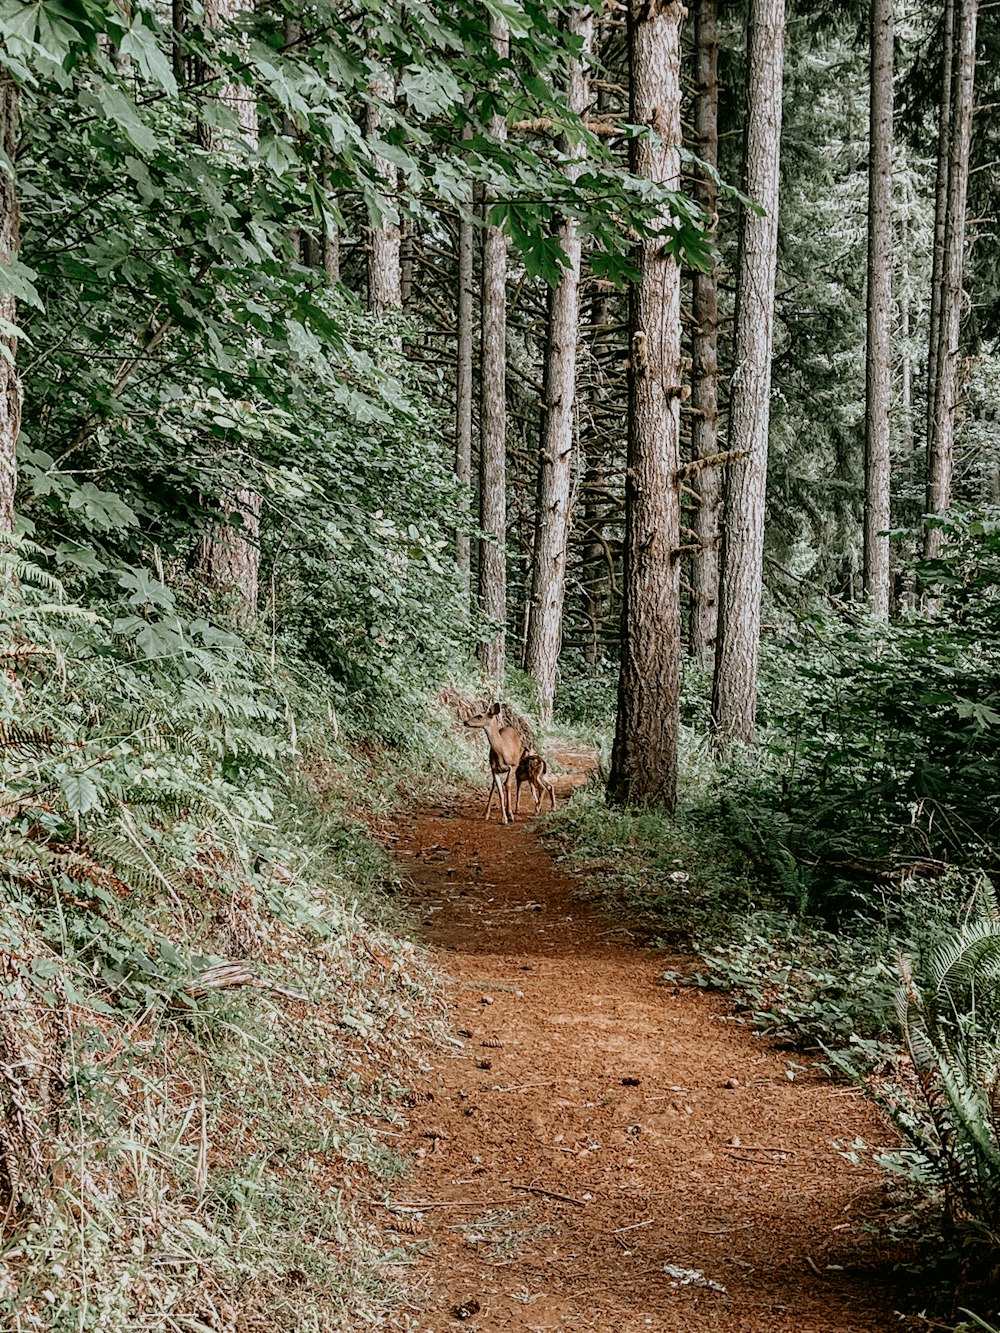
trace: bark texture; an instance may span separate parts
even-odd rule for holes
[[[710,666],[714,658],[718,615],[721,479],[717,467],[704,467],[697,472],[691,483],[699,498],[693,521],[697,547],[691,566],[690,652],[703,665]],[[691,406],[692,459],[710,458],[719,452],[718,427],[718,343],[719,309],[717,269],[714,261],[709,271],[692,273],[692,337]],[[694,150],[703,161],[714,167],[718,161],[718,0],[697,0],[694,12]],[[694,195],[708,215],[714,237],[717,215],[717,186],[709,173],[698,173],[695,178]]]
[[[479,657],[485,676],[501,682],[506,666],[505,626],[507,609],[506,548],[506,317],[507,239],[500,227],[485,227],[482,260],[481,335],[480,470],[480,525],[487,538],[480,543],[479,574],[479,598],[482,615],[499,627],[479,644]],[[509,34],[505,22],[491,18],[491,40],[501,59],[509,55]],[[498,141],[506,139],[506,121],[499,113],[490,119],[489,134]],[[491,191],[486,191],[486,205],[488,210]]]
[[[943,516],[949,511],[951,497],[955,430],[959,392],[958,362],[961,327],[966,213],[972,131],[978,0],[961,0],[956,37],[948,159],[948,181],[942,256],[939,333],[936,351],[936,370],[931,427],[929,435],[926,508],[929,515]],[[925,558],[934,559],[941,553],[942,537],[940,528],[928,527],[925,538]]]
[[[870,137],[868,187],[868,236],[864,544],[864,593],[871,614],[879,620],[888,621],[891,594],[889,537],[891,485],[890,431],[892,395],[892,224],[893,74],[894,17],[892,0],[870,0]]]
[[[555,231],[568,262],[550,296],[534,558],[525,668],[537,681],[541,721],[551,722],[562,633],[562,620],[572,508],[572,466],[576,433],[576,378],[582,246],[575,218],[563,217]],[[568,110],[582,116],[588,107],[588,78],[582,62],[571,61],[566,99]],[[593,13],[583,8],[570,17],[570,31],[581,40],[584,59],[589,55],[593,28]],[[571,182],[578,180],[585,152],[584,146],[564,139],[559,147],[569,160],[565,173]]]
[[[764,209],[763,216],[743,209],[740,227],[736,307],[735,362],[730,401],[729,449],[742,455],[730,463],[725,503],[717,651],[713,690],[713,724],[721,739],[751,742],[754,736],[758,669],[775,280],[777,244],[783,60],[784,0],[749,0],[744,191]]]
[[[220,503],[221,519],[198,543],[194,558],[195,568],[200,578],[218,592],[237,595],[246,613],[253,615],[257,611],[259,582],[261,496],[250,488],[241,488],[223,496]],[[218,85],[217,98],[229,106],[238,120],[238,133],[234,137],[212,134],[202,126],[203,139],[209,149],[241,157],[258,149],[259,137],[256,101],[250,87],[225,81]],[[206,27],[220,31],[239,21],[249,8],[247,0],[207,0],[204,7]],[[240,520],[238,526],[230,522],[234,515]]]
[[[0,359],[0,533],[10,533],[14,530],[17,476],[16,445],[21,419],[21,389],[16,367],[17,343],[13,333],[0,333],[0,346],[4,352]],[[19,206],[15,180],[0,172],[0,262],[9,263],[19,249]],[[17,86],[5,71],[0,74],[0,143],[9,161],[15,164],[18,135],[19,103]],[[16,324],[16,302],[13,296],[4,293],[0,297],[0,316],[9,327]]]
[[[611,799],[624,803],[652,803],[672,809],[676,803],[680,648],[679,490],[680,440],[680,269],[656,237],[641,241],[636,258],[640,274],[630,293],[629,421],[621,662],[616,730],[608,788]],[[680,4],[653,4],[632,0],[628,14],[632,123],[649,126],[655,134],[633,140],[632,168],[636,175],[678,189],[680,185],[680,23],[685,11]],[[672,228],[669,210],[659,217],[662,233]]]
[[[398,175],[396,166],[376,153],[373,158],[383,187],[378,200],[383,219],[371,228],[369,270],[369,310],[379,319],[402,308],[401,249],[401,234],[396,203]],[[396,95],[392,81],[387,75],[375,75],[369,83],[373,100],[367,105],[366,134],[370,140],[376,139],[382,122],[382,110],[380,104],[391,105]],[[394,344],[401,347],[401,339],[394,338]]]
[[[931,301],[929,320],[929,343],[927,367],[927,418],[926,429],[928,469],[935,429],[937,402],[937,380],[941,338],[946,216],[948,203],[949,155],[951,136],[956,0],[945,0],[942,21],[941,90],[939,103],[935,192],[935,211],[932,258]]]
[[[473,389],[473,318],[474,238],[471,217],[464,215],[459,220],[457,249],[458,269],[456,374],[455,470],[464,495],[462,518],[467,514],[472,476]],[[460,528],[455,534],[455,558],[462,585],[463,604],[468,608],[471,597],[471,540],[469,534]],[[463,138],[471,138],[471,126],[463,129]]]

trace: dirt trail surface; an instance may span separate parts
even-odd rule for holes
[[[420,1165],[396,1191],[395,1205],[428,1205],[396,1214],[402,1238],[412,1246],[411,1305],[396,1327],[438,1333],[461,1326],[477,1330],[721,1330],[734,1333],[847,1333],[908,1327],[897,1312],[909,1304],[891,1261],[865,1224],[883,1210],[884,1185],[874,1168],[847,1163],[833,1145],[883,1141],[886,1132],[857,1093],[806,1072],[788,1080],[787,1059],[756,1041],[732,1020],[724,999],[663,983],[664,955],[628,945],[612,923],[581,906],[524,815],[511,828],[482,821],[483,799],[413,811],[396,822],[394,845],[438,962],[448,977],[454,1031],[462,1045],[430,1056],[411,1116],[410,1145]],[[585,771],[587,756],[562,753],[561,766]],[[561,800],[582,777],[570,773],[557,779]]]

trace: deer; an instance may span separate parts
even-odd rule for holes
[[[514,821],[510,806],[508,780],[512,771],[516,771],[525,751],[525,744],[520,734],[515,728],[501,725],[501,705],[495,702],[485,713],[477,713],[466,719],[464,725],[472,729],[485,730],[490,748],[491,789],[484,817],[488,821],[494,796],[499,793],[502,821],[505,825]]]
[[[534,800],[535,813],[538,813],[544,800],[544,794],[548,794],[551,809],[555,809],[554,785],[548,774],[548,764],[536,751],[528,750],[523,755],[518,764],[515,775],[516,788],[515,815],[519,812],[520,793],[522,785],[528,784]]]

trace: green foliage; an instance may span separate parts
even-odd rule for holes
[[[902,981],[898,988],[897,1013],[910,1064],[905,1082],[888,1087],[859,1079],[866,1091],[894,1121],[908,1149],[882,1158],[884,1166],[943,1192],[949,1219],[994,1253],[1000,1243],[1000,1142],[997,1112],[1000,1101],[1000,1015],[997,980],[1000,975],[1000,908],[993,887],[984,884],[974,910],[961,927],[926,959],[919,981],[908,958],[901,958]],[[859,1078],[851,1062],[837,1058],[838,1067]]]

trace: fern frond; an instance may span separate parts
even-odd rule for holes
[[[26,758],[39,758],[53,751],[62,744],[55,736],[50,727],[34,728],[13,725],[0,720],[0,750],[8,751]]]

